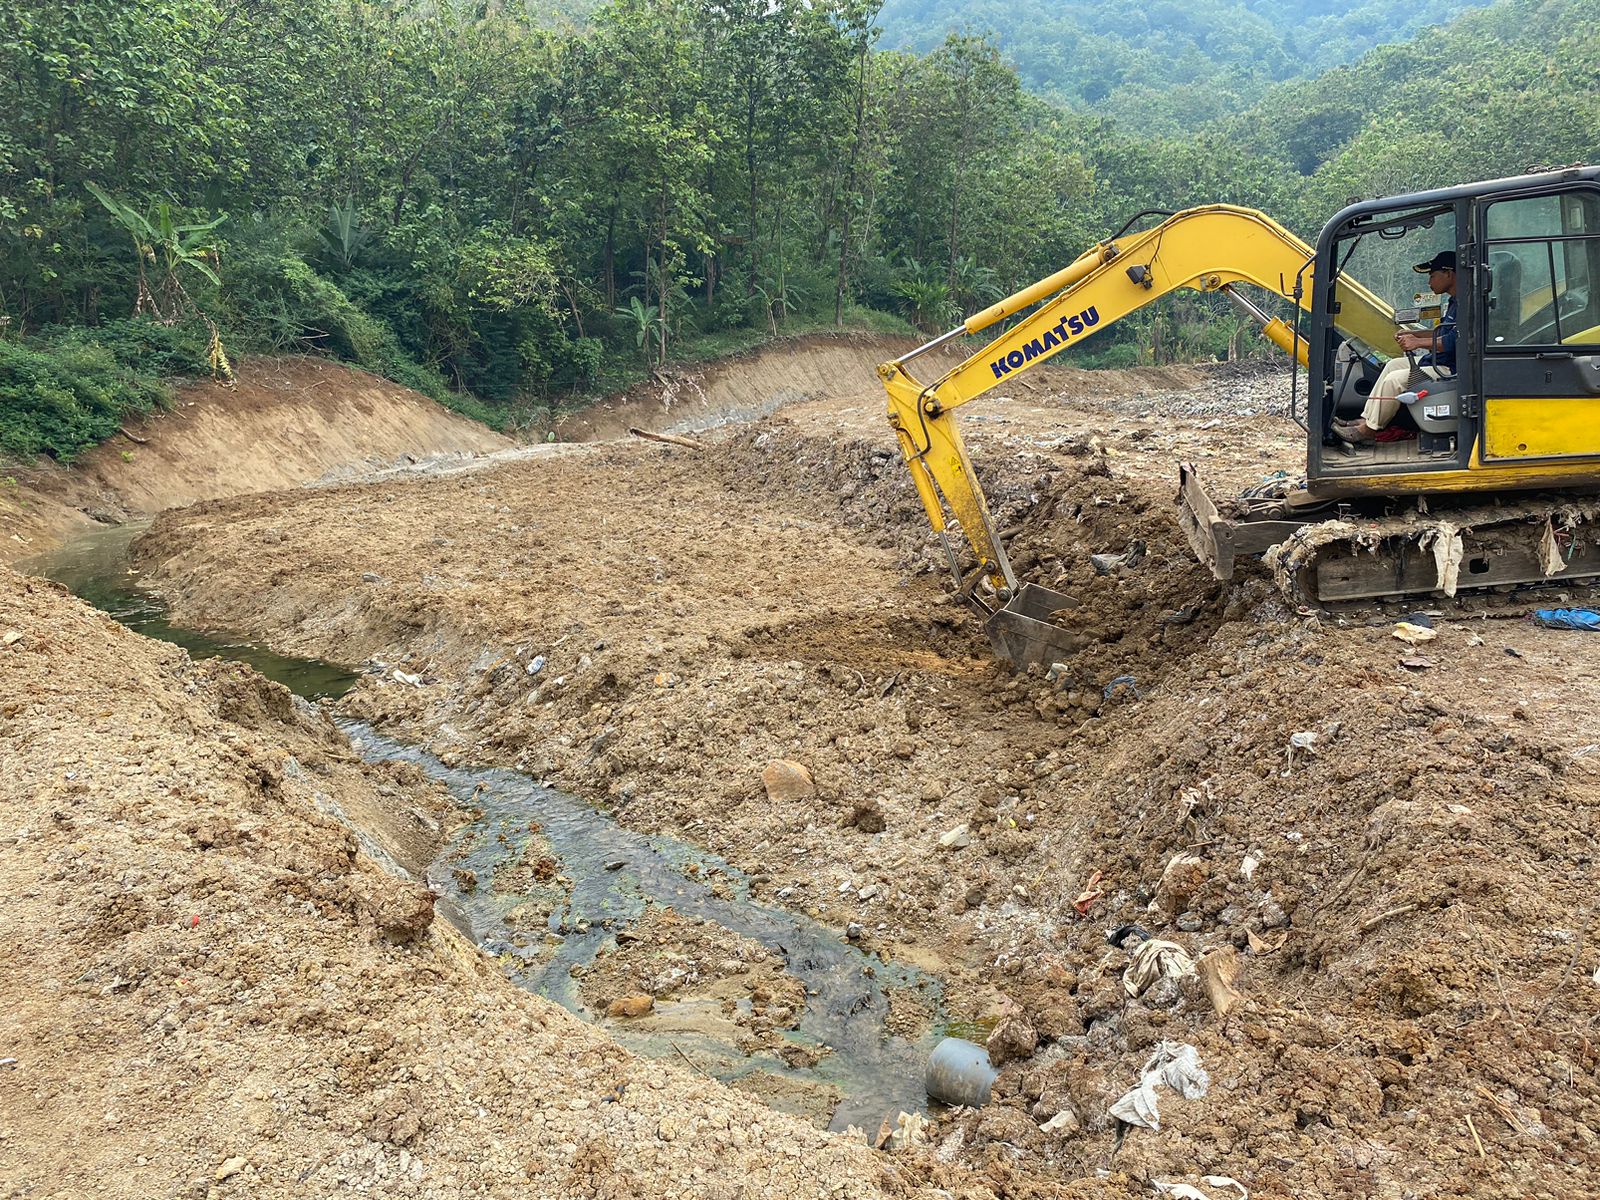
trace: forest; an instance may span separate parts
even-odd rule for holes
[[[1317,47],[1281,38],[1283,82],[1236,88],[1186,126],[1141,120],[1132,83],[1159,97],[1212,86],[1154,39],[1105,94],[1128,104],[1094,104],[1095,82],[1011,53],[985,29],[937,33],[924,49],[887,49],[878,0],[612,0],[562,27],[516,3],[231,0],[22,0],[0,11],[5,116],[0,122],[0,454],[64,458],[115,431],[125,413],[161,404],[172,376],[229,372],[231,358],[250,352],[324,353],[388,376],[502,427],[536,428],[551,408],[623,385],[667,364],[817,329],[935,330],[1055,268],[1141,210],[1223,200],[1262,208],[1308,237],[1346,200],[1600,157],[1593,97],[1600,92],[1600,0],[1501,0],[1317,75],[1302,60]],[[1238,327],[1197,297],[1123,325],[1088,344],[1083,361],[1112,364],[1224,354]],[[1211,38],[1195,40],[1194,16],[1150,36],[1189,36],[1197,55],[1251,29],[1219,7]],[[1335,24],[1350,54],[1362,46],[1357,7]]]

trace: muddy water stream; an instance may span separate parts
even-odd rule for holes
[[[401,760],[414,764],[447,787],[472,817],[427,873],[443,914],[497,960],[515,981],[591,1021],[575,978],[652,904],[719,925],[768,948],[807,992],[797,1029],[783,1031],[784,1040],[819,1058],[811,1068],[794,1068],[772,1053],[744,1054],[731,1043],[735,1024],[714,1000],[665,1001],[651,1019],[610,1023],[610,1034],[637,1053],[683,1061],[726,1082],[766,1071],[792,1091],[820,1096],[830,1087],[843,1097],[829,1123],[836,1130],[855,1123],[872,1133],[886,1114],[927,1108],[921,1080],[927,1056],[944,1031],[933,1022],[915,1042],[886,1032],[890,993],[898,988],[915,993],[915,1007],[934,1014],[942,1008],[939,982],[913,969],[872,958],[840,939],[837,932],[797,914],[751,900],[748,880],[737,869],[685,842],[626,830],[598,809],[508,768],[449,767],[421,749],[390,739],[361,721],[337,722],[368,761]],[[126,526],[94,532],[25,568],[61,583],[135,631],[180,645],[196,657],[226,657],[242,661],[308,699],[335,699],[353,686],[359,674],[328,663],[279,655],[249,641],[170,624],[160,598],[142,589],[128,563],[129,547],[142,528]],[[525,915],[534,897],[498,883],[513,876],[529,851],[546,849],[557,860],[565,891],[538,929],[529,929]]]

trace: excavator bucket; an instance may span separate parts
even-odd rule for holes
[[[1056,662],[1067,661],[1082,645],[1081,637],[1057,626],[1051,619],[1053,614],[1079,606],[1079,600],[1036,584],[1025,584],[1005,606],[995,611],[985,622],[985,630],[998,656],[1010,663],[1013,669],[1020,671],[1036,663],[1047,667]]]

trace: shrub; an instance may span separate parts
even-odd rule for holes
[[[168,391],[156,376],[139,372],[119,360],[110,348],[88,341],[93,331],[78,331],[72,340],[53,345],[0,341],[0,453],[26,458],[42,453],[69,463],[79,450],[112,435],[130,412],[146,412],[167,400]]]

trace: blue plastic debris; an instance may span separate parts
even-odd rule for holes
[[[1142,694],[1138,688],[1134,676],[1125,673],[1114,678],[1104,687],[1102,697],[1105,702],[1111,700],[1119,691],[1124,689],[1136,699],[1142,699]]]
[[[1534,618],[1538,623],[1547,627],[1554,628],[1595,631],[1600,631],[1600,613],[1592,609],[1539,609],[1534,612]]]

